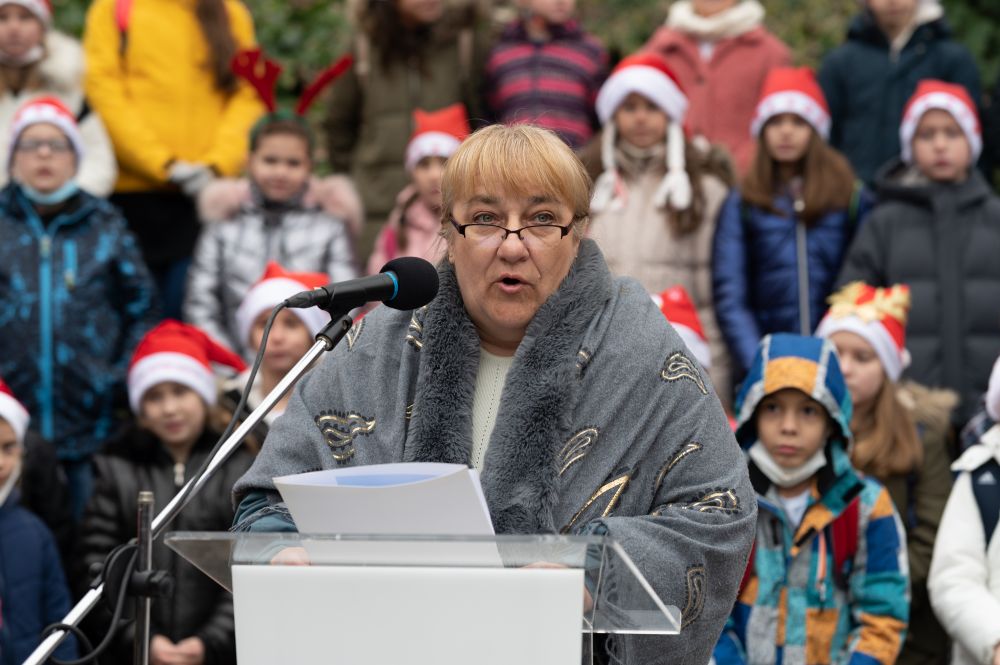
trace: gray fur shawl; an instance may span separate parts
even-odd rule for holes
[[[684,614],[682,636],[630,638],[615,643],[616,656],[625,663],[705,665],[733,604],[756,526],[756,505],[745,462],[709,381],[643,289],[633,280],[612,278],[595,243],[584,240],[569,275],[533,318],[508,375],[480,479],[498,533],[606,532],[620,542],[666,604],[679,606]],[[273,491],[273,476],[350,465],[411,461],[470,463],[473,390],[480,348],[476,330],[466,314],[453,269],[443,265],[439,295],[429,306],[410,314],[381,307],[353,327],[346,341],[300,381],[285,413],[275,423],[254,466],[234,487],[237,501],[250,492]]]

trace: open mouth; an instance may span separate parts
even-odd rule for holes
[[[504,277],[500,280],[502,284],[509,286],[516,286],[522,284],[521,280],[514,277]]]

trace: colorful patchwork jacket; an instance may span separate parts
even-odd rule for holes
[[[846,450],[850,440],[850,398],[829,342],[792,335],[765,336],[737,404],[739,419],[737,438],[745,449],[757,441],[754,413],[762,397],[785,388],[797,388],[823,405],[836,425],[826,448],[827,464],[816,474],[804,516],[798,527],[790,524],[776,489],[751,460],[750,477],[758,496],[758,521],[754,553],[732,614],[713,654],[717,665],[892,665],[900,650],[909,615],[909,585],[904,530],[888,493],[875,479],[863,477],[852,468]],[[841,559],[836,553],[850,553]]]

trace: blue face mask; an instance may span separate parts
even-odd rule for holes
[[[49,193],[43,193],[23,183],[20,186],[26,197],[33,203],[39,205],[57,205],[63,203],[78,192],[80,188],[75,179],[70,179],[59,188]]]

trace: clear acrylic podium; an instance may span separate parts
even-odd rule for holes
[[[594,634],[674,635],[681,629],[680,610],[664,604],[618,543],[603,536],[371,536],[176,532],[165,535],[165,544],[234,594],[237,654],[240,665],[284,663],[351,665],[413,663],[497,665],[574,665],[593,662]],[[272,556],[288,546],[305,549],[310,566],[271,565]]]

